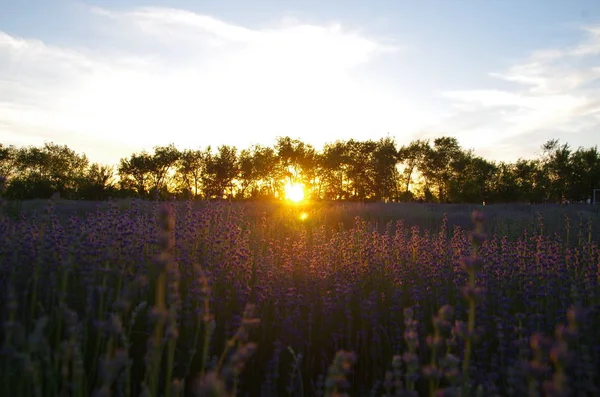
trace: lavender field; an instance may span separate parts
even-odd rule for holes
[[[90,203],[59,201],[4,202],[0,222],[0,310],[2,317],[0,367],[2,396],[348,396],[600,396],[600,212],[591,206],[490,206],[403,204],[316,204],[188,202],[157,203],[135,200]]]

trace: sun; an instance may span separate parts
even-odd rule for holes
[[[304,198],[304,188],[303,184],[295,183],[287,183],[284,188],[285,192],[285,198],[293,202],[299,202],[303,200]]]

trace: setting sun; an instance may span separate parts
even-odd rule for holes
[[[285,195],[286,199],[287,199],[294,202],[299,202],[303,200],[304,198],[304,187],[302,184],[294,183],[287,183],[285,186]]]

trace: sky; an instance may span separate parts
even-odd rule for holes
[[[324,143],[342,139],[377,139],[391,135],[400,146],[416,139],[456,136],[461,146],[491,160],[506,161],[539,156],[542,144],[554,138],[575,148],[596,146],[600,140],[600,0],[174,0],[170,1],[132,0],[77,1],[69,0],[0,0],[0,144],[41,146],[45,142],[64,144],[96,161],[112,165],[133,153],[172,143],[182,149],[229,144],[242,149],[254,144],[273,145],[277,136],[291,136],[320,148]]]

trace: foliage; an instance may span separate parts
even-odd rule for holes
[[[7,198],[22,199],[36,197],[49,198],[52,194],[57,193],[66,198],[76,198],[76,191],[80,182],[84,177],[89,164],[87,157],[76,153],[65,145],[61,146],[53,143],[46,143],[41,147],[26,147],[20,148],[8,147],[1,158],[3,172],[8,178],[8,185],[6,194]]]
[[[351,140],[328,143],[320,151],[296,138],[278,137],[273,147],[256,145],[240,150],[227,144],[214,148],[178,150],[173,144],[155,147],[152,153],[143,151],[121,159],[114,175],[112,167],[89,163],[86,157],[75,153],[66,147],[47,143],[41,148],[32,147],[22,148],[0,145],[0,176],[8,181],[7,197],[20,199],[47,198],[58,191],[63,197],[92,200],[131,196],[164,200],[170,197],[193,199],[251,198],[274,199],[283,198],[285,184],[303,184],[312,200],[399,201],[419,201],[450,203],[493,203],[506,202],[555,203],[588,201],[593,190],[600,187],[600,155],[596,147],[572,150],[568,144],[560,144],[558,140],[551,140],[543,145],[541,157],[534,159],[519,159],[513,163],[489,161],[470,150],[463,149],[454,137],[442,137],[432,140],[416,140],[400,147],[390,137],[363,141]]]

